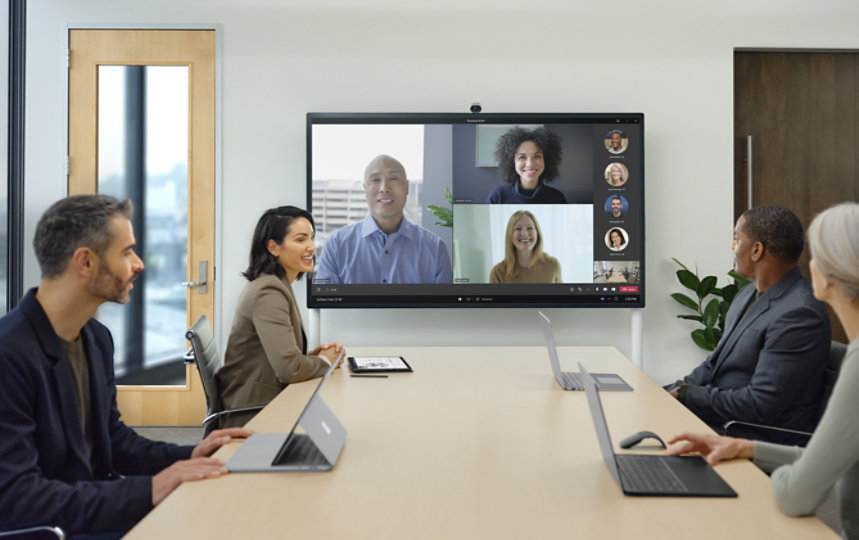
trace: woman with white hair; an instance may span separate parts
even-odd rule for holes
[[[843,325],[850,342],[835,385],[822,418],[806,448],[706,434],[683,433],[671,440],[669,444],[682,443],[668,451],[672,455],[698,452],[711,464],[734,458],[753,459],[755,464],[772,474],[772,490],[778,506],[789,516],[810,515],[825,499],[832,488],[836,490],[844,536],[849,539],[859,539],[859,424],[856,420],[856,412],[859,408],[859,202],[845,202],[830,208],[815,217],[808,230],[808,241],[811,251],[810,269],[815,297],[827,303],[834,311]]]
[[[623,185],[627,181],[628,173],[624,165],[614,162],[607,167],[605,175],[607,183],[613,187],[618,187]]]

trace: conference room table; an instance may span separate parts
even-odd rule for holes
[[[717,464],[716,471],[738,492],[738,498],[625,497],[604,464],[584,392],[562,390],[553,379],[545,347],[353,347],[347,352],[355,356],[403,356],[415,372],[390,374],[388,378],[351,378],[347,366],[334,372],[319,393],[348,431],[346,441],[335,467],[328,472],[278,473],[232,473],[220,478],[184,483],[128,533],[130,539],[202,538],[213,539],[315,538],[320,539],[567,538],[822,539],[839,537],[815,517],[791,518],[781,513],[773,500],[768,476],[745,459]],[[561,368],[575,372],[578,360],[591,372],[618,372],[635,390],[631,392],[600,392],[612,440],[617,452],[619,439],[647,428],[666,440],[683,431],[708,431],[706,426],[613,347],[560,347]],[[247,425],[257,432],[289,432],[319,380],[290,385]],[[215,456],[226,460],[241,443],[236,440],[218,451]],[[635,453],[662,453],[656,445],[646,442]]]

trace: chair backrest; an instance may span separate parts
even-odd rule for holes
[[[216,376],[223,364],[218,349],[210,323],[205,315],[201,315],[193,325],[186,331],[185,336],[191,343],[196,364],[199,372],[207,403],[207,416],[219,412],[222,408],[220,397],[217,386]]]
[[[63,529],[53,526],[36,526],[23,529],[9,530],[0,532],[0,537],[19,538],[44,538],[48,535],[39,533],[46,533],[54,535],[58,540],[65,540],[67,536]]]
[[[823,392],[818,415],[822,416],[832,392],[840,370],[842,362],[847,350],[847,345],[833,340],[831,346],[824,375]]]

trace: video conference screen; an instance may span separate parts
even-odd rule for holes
[[[644,307],[644,119],[641,113],[583,114],[383,114],[309,113],[307,117],[307,205],[314,217],[316,229],[316,267],[307,285],[308,308],[399,307]]]

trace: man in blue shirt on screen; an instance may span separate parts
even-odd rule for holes
[[[402,213],[410,188],[403,165],[391,156],[379,154],[365,168],[363,185],[369,210],[363,221],[338,229],[324,244],[315,277],[315,282],[330,283],[452,283],[452,271],[449,256],[444,242],[435,234],[409,221]]]

